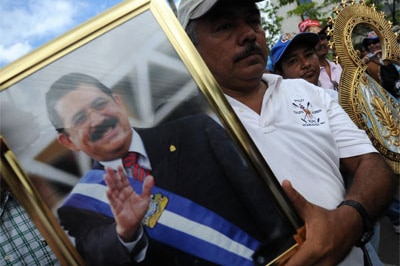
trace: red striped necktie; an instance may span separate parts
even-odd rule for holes
[[[128,152],[128,154],[121,160],[123,160],[123,164],[128,173],[128,175],[132,176],[135,180],[143,181],[144,177],[145,177],[150,174],[150,170],[145,169],[140,166],[138,162],[139,156],[139,154],[135,152]]]

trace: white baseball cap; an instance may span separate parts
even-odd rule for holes
[[[182,0],[179,5],[178,10],[178,19],[183,27],[185,30],[190,20],[196,19],[201,17],[207,13],[219,0]],[[254,2],[258,2],[263,0],[247,0],[249,1]],[[246,1],[246,0],[242,0],[242,1]],[[229,3],[229,1],[226,2]]]

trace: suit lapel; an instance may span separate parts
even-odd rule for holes
[[[142,139],[152,167],[152,174],[155,178],[156,182],[167,174],[167,178],[169,181],[176,180],[178,164],[177,163],[179,151],[178,147],[179,145],[177,140],[178,138],[174,132],[168,128],[162,127],[157,128],[141,129],[136,129]]]

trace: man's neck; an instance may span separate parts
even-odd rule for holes
[[[322,66],[326,68],[328,65],[329,67],[329,63],[326,57],[324,56],[319,58],[319,62],[320,66]]]
[[[327,59],[325,57],[322,59],[320,59],[320,66],[324,67],[330,79],[331,79],[331,70],[330,65]]]
[[[231,90],[222,88],[225,94],[226,94],[244,104],[250,108],[257,113],[260,114],[261,112],[262,103],[264,95],[268,87],[267,82],[266,84],[263,80],[258,87],[253,89],[245,90],[247,91],[239,90]]]

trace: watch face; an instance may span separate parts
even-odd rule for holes
[[[360,239],[356,244],[357,247],[360,247],[366,244],[371,238],[374,234],[375,226],[373,229],[367,232],[364,232],[364,233]]]

